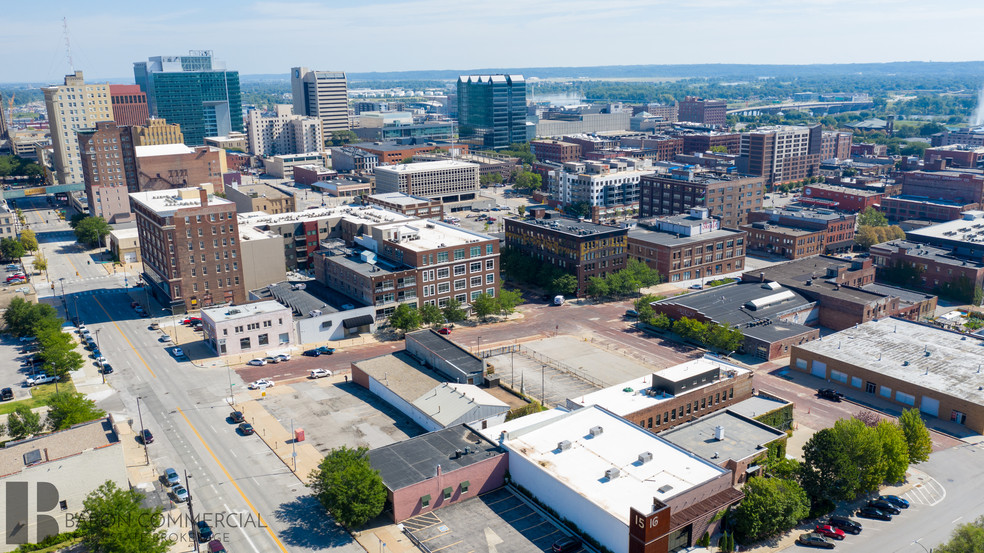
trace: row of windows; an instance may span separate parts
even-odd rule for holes
[[[732,386],[729,391],[717,393],[683,405],[671,411],[667,411],[662,414],[662,422],[660,416],[649,417],[648,421],[644,420],[639,420],[639,426],[645,428],[658,428],[661,424],[665,424],[699,411],[719,404],[723,401],[727,401],[734,398],[734,390]]]

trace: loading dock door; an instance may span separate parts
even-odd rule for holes
[[[826,364],[815,360],[812,362],[811,373],[812,375],[822,379],[826,379]]]
[[[926,396],[922,396],[920,403],[920,410],[921,412],[934,417],[938,417],[939,405],[939,401],[935,399]]]

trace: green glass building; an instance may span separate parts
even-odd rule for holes
[[[148,106],[151,113],[172,123],[180,124],[186,146],[203,145],[205,136],[228,136],[231,131],[244,132],[239,72],[226,70],[224,62],[213,59],[211,51],[192,51],[188,56],[158,56],[149,58],[147,62],[135,62],[134,67],[135,81],[147,95]]]
[[[527,141],[526,128],[526,89],[525,80],[522,75],[473,75],[471,76],[460,76],[457,82],[458,116],[462,136],[477,136],[483,138],[484,147],[496,149],[508,147],[511,143],[522,143]]]

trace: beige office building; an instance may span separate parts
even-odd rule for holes
[[[247,116],[247,130],[249,153],[264,156],[271,156],[285,154],[295,154],[319,151],[324,149],[324,136],[322,130],[322,121],[318,118],[294,114],[291,105],[276,105],[274,114],[266,114],[258,109],[251,110]]]
[[[97,121],[113,121],[112,105],[108,84],[88,85],[84,82],[82,71],[75,71],[73,75],[65,75],[64,85],[53,85],[42,89],[44,95],[53,149],[54,177],[58,184],[83,183],[83,175],[78,142],[75,130],[94,127]]]
[[[347,78],[345,72],[329,71],[314,71],[304,67],[294,67],[291,72],[291,79],[294,114],[320,118],[323,124],[323,129],[326,134],[332,131],[349,130],[347,86]]]
[[[475,198],[479,187],[479,164],[454,160],[446,160],[375,167],[377,193],[392,193],[396,192],[434,199],[442,199],[445,203],[459,201],[471,200]]]
[[[169,125],[166,120],[162,118],[148,118],[145,125],[134,125],[131,130],[134,146],[147,146],[171,144],[184,144],[184,137],[179,124],[175,123]]]

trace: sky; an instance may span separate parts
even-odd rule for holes
[[[353,72],[508,67],[720,63],[791,64],[914,61],[969,61],[983,59],[978,30],[984,25],[984,0],[581,0],[377,0],[327,1],[170,0],[166,2],[131,0],[43,0],[39,2],[4,2],[0,38],[0,82],[58,83],[70,71],[63,22],[65,17],[73,64],[90,80],[132,78],[132,63],[155,55],[172,55],[208,49],[241,74],[286,73],[294,66]]]

